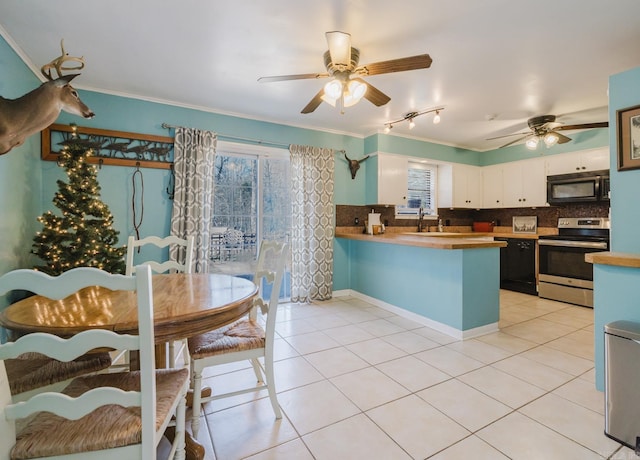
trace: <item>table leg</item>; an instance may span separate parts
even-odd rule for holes
[[[167,361],[166,344],[162,343],[163,344],[155,344],[155,365],[156,369],[163,369],[167,368]],[[137,350],[130,350],[129,353],[129,366],[130,370],[140,370],[139,351]]]
[[[189,389],[186,396],[186,401],[187,407],[192,407],[193,405],[193,389]],[[211,388],[207,386],[203,386],[201,389],[201,398],[206,398],[210,396],[211,396],[212,392]]]
[[[162,369],[167,368],[167,353],[166,349],[167,343],[155,344],[155,363],[156,369]]]
[[[205,450],[204,446],[194,439],[191,433],[185,431],[185,460],[203,460],[205,455]],[[175,434],[175,427],[168,427],[166,431],[165,430],[165,435],[170,442],[174,442],[173,441]]]

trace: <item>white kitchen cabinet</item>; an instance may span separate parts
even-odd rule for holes
[[[377,168],[376,174],[367,174],[367,178],[370,179],[367,183],[367,203],[372,204],[403,205],[407,205],[408,169],[408,156],[379,153],[372,158],[371,165],[366,166]]]
[[[587,150],[549,156],[546,158],[547,166],[547,175],[554,175],[610,169],[610,156],[608,147],[602,147],[600,148]]]
[[[503,164],[504,186],[504,207],[535,207],[546,206],[546,183],[545,158],[535,158],[531,159],[513,162]]]
[[[481,167],[461,164],[445,164],[438,167],[438,207],[461,208],[482,208],[482,182]]]
[[[498,164],[496,165],[487,166],[482,168],[483,196],[483,208],[499,208],[504,207],[504,191],[503,164]]]

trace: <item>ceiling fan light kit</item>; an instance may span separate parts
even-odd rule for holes
[[[332,78],[300,112],[306,114],[313,112],[323,101],[335,107],[339,105],[342,114],[345,108],[357,104],[363,97],[377,106],[382,106],[390,101],[390,97],[363,80],[361,77],[405,71],[429,68],[432,62],[431,56],[425,54],[358,66],[360,50],[351,46],[351,38],[350,34],[338,31],[325,32],[328,50],[323,54],[326,73],[316,73],[263,77],[259,78],[258,82],[270,82],[306,79]]]
[[[539,142],[539,140],[538,136],[533,136],[528,139],[527,139],[525,143],[526,147],[530,150],[536,150]]]
[[[436,124],[440,123],[441,120],[440,113],[445,107],[437,107],[418,112],[415,111],[409,112],[399,119],[385,123],[384,133],[388,134],[394,125],[405,121],[409,121],[409,129],[413,129],[415,127],[415,123],[414,119],[419,116],[435,112],[433,119],[433,123]]]
[[[560,139],[557,133],[553,132],[546,133],[543,138],[543,140],[547,148],[551,147],[557,143],[558,143],[559,139]]]

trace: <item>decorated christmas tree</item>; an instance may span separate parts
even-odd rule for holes
[[[59,214],[48,211],[37,219],[43,226],[43,230],[35,235],[32,252],[46,263],[35,268],[51,275],[57,275],[72,268],[83,266],[96,267],[114,273],[124,273],[124,255],[127,247],[118,247],[118,232],[113,227],[113,217],[108,207],[100,198],[100,188],[97,181],[97,168],[86,161],[93,153],[86,140],[73,136],[64,142],[65,146],[59,155],[58,165],[65,168],[68,178],[68,183],[58,179],[58,192],[54,195],[53,203],[60,210]]]

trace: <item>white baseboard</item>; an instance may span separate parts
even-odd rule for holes
[[[448,325],[430,319],[423,316],[372,297],[363,294],[353,290],[347,289],[333,292],[333,297],[340,297],[351,296],[365,301],[373,305],[418,323],[454,338],[458,340],[465,340],[499,331],[498,323],[492,323],[475,328],[462,331]]]

